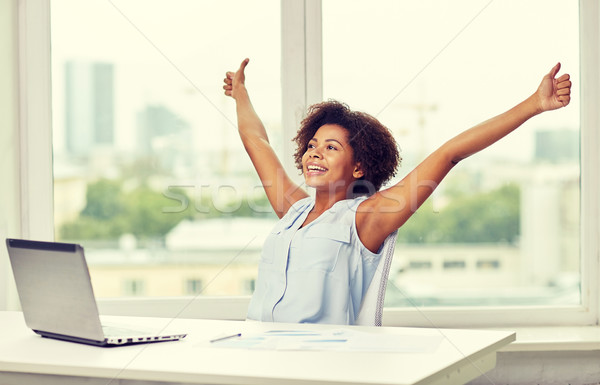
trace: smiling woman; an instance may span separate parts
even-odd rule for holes
[[[509,134],[531,118],[544,112],[566,107],[571,101],[571,83],[569,74],[558,75],[561,65],[557,64],[545,75],[535,92],[513,108],[453,137],[428,156],[400,182],[380,190],[381,182],[357,197],[353,186],[359,181],[372,185],[374,165],[393,163],[393,168],[386,174],[380,174],[382,181],[388,180],[396,170],[398,155],[394,140],[384,126],[367,114],[353,112],[338,103],[324,103],[310,108],[296,138],[299,147],[295,154],[296,163],[303,152],[299,166],[303,173],[306,186],[316,189],[314,199],[291,181],[271,147],[266,130],[251,104],[247,89],[245,71],[250,59],[244,59],[236,72],[226,72],[224,92],[235,100],[240,137],[261,180],[272,207],[281,219],[276,231],[267,238],[263,254],[270,262],[260,264],[256,290],[250,303],[248,318],[266,321],[354,324],[382,254],[383,241],[405,223],[433,192],[454,166],[464,159],[488,147]],[[324,257],[336,262],[323,274],[322,269],[308,268],[297,274],[292,267],[300,261],[310,266],[310,261]],[[316,242],[307,235],[324,225],[334,232],[319,230],[322,242]],[[360,161],[370,153],[378,161],[374,164]],[[370,149],[352,145],[356,143],[375,143]],[[312,247],[310,252],[306,251],[308,243]]]

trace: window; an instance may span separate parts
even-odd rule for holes
[[[145,294],[145,287],[144,280],[140,279],[127,279],[123,281],[123,296],[137,296]]]
[[[246,294],[250,295],[254,292],[255,288],[255,279],[245,279],[243,285],[243,290],[244,294]]]
[[[467,319],[470,325],[509,324],[565,324],[570,323],[587,324],[596,323],[598,315],[598,261],[594,258],[598,251],[598,210],[597,203],[600,161],[596,151],[599,141],[594,129],[600,124],[597,108],[598,100],[597,90],[600,85],[597,69],[600,64],[597,50],[599,38],[597,29],[599,13],[597,4],[592,1],[580,1],[580,24],[577,28],[577,10],[574,4],[561,4],[560,8],[537,5],[537,12],[551,12],[555,9],[561,9],[561,20],[575,20],[575,26],[554,34],[561,37],[553,40],[554,46],[550,49],[541,49],[530,54],[529,50],[536,50],[538,46],[534,44],[527,45],[527,51],[522,50],[519,39],[527,42],[534,28],[528,25],[528,30],[520,34],[518,39],[510,39],[505,27],[507,20],[518,30],[524,18],[532,23],[544,19],[539,14],[534,18],[523,7],[537,3],[497,2],[453,2],[452,7],[463,11],[459,20],[438,15],[451,12],[444,3],[422,2],[414,3],[432,7],[411,13],[408,9],[386,8],[401,5],[408,7],[410,3],[378,3],[378,7],[361,8],[361,2],[345,2],[343,7],[334,8],[337,3],[333,1],[323,2],[322,8],[318,1],[307,0],[301,8],[290,11],[297,3],[275,3],[276,8],[281,5],[281,21],[278,12],[270,20],[279,23],[270,37],[278,38],[281,29],[282,51],[277,43],[270,47],[283,62],[281,74],[277,64],[273,70],[260,75],[263,80],[271,74],[278,81],[280,75],[284,90],[275,100],[283,100],[283,114],[279,117],[272,117],[273,121],[281,121],[285,131],[287,122],[297,120],[307,101],[324,98],[335,97],[347,102],[351,107],[375,114],[386,124],[396,130],[396,136],[400,139],[405,161],[403,171],[411,168],[411,161],[416,162],[422,149],[427,152],[429,148],[458,130],[467,127],[509,107],[537,85],[541,71],[546,71],[547,63],[558,59],[554,57],[544,57],[544,52],[553,54],[559,52],[566,57],[559,58],[574,77],[574,95],[579,93],[581,106],[576,96],[568,110],[561,111],[561,116],[548,114],[548,119],[541,117],[530,122],[515,134],[518,138],[510,139],[481,155],[470,159],[456,169],[453,176],[445,182],[446,187],[431,199],[431,207],[420,210],[425,216],[441,216],[450,209],[451,205],[448,194],[468,200],[474,196],[461,196],[466,190],[481,193],[477,198],[490,198],[498,194],[510,197],[518,186],[520,208],[525,201],[536,213],[545,213],[548,208],[558,211],[558,216],[543,224],[548,231],[565,230],[560,241],[559,256],[554,262],[576,273],[575,277],[554,280],[544,287],[550,288],[570,282],[579,284],[582,290],[560,298],[556,302],[543,304],[527,301],[520,303],[507,301],[498,308],[494,305],[484,306],[476,300],[464,307],[450,304],[440,308],[403,293],[407,289],[395,281],[395,277],[390,277],[392,284],[385,299],[393,298],[416,299],[404,307],[386,309],[385,322],[389,324],[440,326],[464,325]],[[22,202],[22,220],[23,236],[46,239],[51,237],[53,227],[47,223],[50,219],[69,221],[69,216],[60,217],[58,208],[63,204],[67,207],[82,205],[82,201],[74,197],[61,200],[66,194],[59,185],[53,188],[56,199],[52,202],[52,172],[49,153],[46,147],[52,140],[49,136],[50,117],[49,108],[49,51],[49,3],[41,0],[37,3],[25,3],[21,10],[27,17],[21,17],[20,33],[25,37],[20,40],[22,54],[20,68],[21,80],[20,103],[27,106],[22,113],[25,118],[21,123],[20,132],[23,147],[27,150],[22,155],[21,178],[21,193],[18,203]],[[466,239],[454,239],[452,244],[462,247],[467,244],[468,249],[493,247],[490,251],[478,250],[468,255],[461,250],[453,250],[464,256],[468,267],[477,268],[477,260],[494,259],[500,261],[500,268],[480,275],[485,278],[500,271],[515,271],[512,264],[527,261],[513,256],[525,253],[520,237],[514,238],[514,226],[508,226],[513,232],[495,232],[495,238],[487,244],[477,244]],[[195,178],[174,180],[159,190],[169,204],[162,206],[168,212],[184,207],[186,203],[204,207],[200,197],[206,194],[206,186]],[[142,126],[144,121],[164,121],[181,133],[187,130],[190,120],[181,118],[178,108],[160,103],[151,103],[148,109],[141,108],[127,123],[131,126]],[[440,268],[444,255],[437,253],[433,246],[447,249],[439,231],[427,231],[421,240],[399,243],[396,261],[404,264],[413,258],[409,255],[404,259],[401,254],[409,247],[417,256],[420,250],[431,256],[433,270]],[[140,239],[127,236],[114,242],[129,261],[139,260],[147,264],[164,259],[166,254],[148,252],[147,243],[142,249]],[[184,155],[172,150],[183,142],[167,134],[159,136],[148,144],[151,148],[163,150],[167,155],[163,163],[149,163],[159,169],[166,164],[174,167],[180,164]],[[479,99],[491,89],[504,89],[509,79],[514,87],[514,100],[501,97],[501,101],[487,103],[480,107],[476,107],[476,101],[464,99],[472,95]],[[102,50],[90,50],[89,55],[72,61],[75,68],[82,63],[88,68],[105,68],[101,83],[105,84],[111,73],[105,66],[109,61],[96,57]],[[432,34],[418,34],[416,30],[394,34],[387,33],[381,28],[399,28],[418,16],[406,17],[420,14],[429,16],[421,23],[424,29]],[[506,54],[507,46],[519,59],[520,73],[518,77],[506,68],[515,68],[513,63],[508,66],[486,61]],[[535,246],[545,248],[544,240],[533,232],[536,223],[522,217],[519,210],[519,229],[527,228]],[[469,94],[447,96],[443,90],[458,79],[473,87]],[[469,111],[462,110],[462,115],[451,119],[442,106],[440,99],[449,104],[458,101],[461,106],[468,105]],[[574,168],[566,167],[565,162],[571,162],[574,148],[572,144],[574,129],[581,138],[580,161],[575,162]],[[125,16],[121,22],[132,27],[131,22],[140,27],[145,27],[130,9],[115,2]],[[270,112],[280,110],[273,109],[271,100],[261,103],[259,95],[253,96],[257,108],[265,120]],[[520,183],[525,180],[532,167],[538,171],[534,174],[540,183],[528,189],[522,189]],[[240,59],[236,53],[215,71],[216,78],[222,78],[223,69],[232,69],[232,63],[237,63]],[[199,84],[197,79],[179,79],[180,83],[173,81],[160,89],[165,92],[172,91],[169,86]],[[508,167],[515,162],[523,162],[521,179],[514,181],[506,177],[514,174],[515,170]],[[543,151],[554,143],[564,143],[567,149],[560,149],[560,156],[552,157],[552,152]],[[65,114],[54,105],[54,125],[65,125]],[[555,177],[568,177],[581,174],[581,180],[574,179],[569,183],[557,186]],[[145,44],[156,51],[144,36],[138,34],[134,47],[138,50]],[[558,198],[572,202],[571,207],[552,207],[549,202]],[[502,213],[510,208],[514,200],[508,199],[500,212],[492,210],[489,214],[502,219]],[[182,76],[159,52],[163,61],[163,75],[171,71]],[[398,42],[387,37],[399,35],[408,37],[397,51],[392,49]],[[109,176],[115,176],[113,164],[109,162],[99,168]],[[401,282],[410,282],[410,269],[392,268],[404,276]],[[440,68],[450,68],[451,77],[435,78]],[[354,28],[367,20],[378,20],[373,28]],[[381,76],[383,72],[387,75],[381,103],[377,91],[381,89]],[[67,149],[66,140],[55,130],[55,142]],[[87,191],[87,185],[74,182],[70,188],[74,191]],[[88,155],[108,153],[107,146],[102,145]],[[173,61],[183,73],[196,73],[177,61]],[[65,100],[56,87],[53,88],[52,100]],[[501,16],[500,9],[508,7],[513,11],[510,18]],[[107,191],[111,191],[111,177],[100,180]],[[351,41],[356,45],[334,56],[343,45]],[[523,69],[531,62],[540,66],[539,70],[532,71]],[[492,32],[486,32],[480,29],[495,24],[501,25]],[[517,152],[513,151],[528,143],[530,152]],[[471,69],[485,68],[488,73],[480,76]],[[164,47],[153,35],[146,36],[159,47]],[[179,250],[179,257],[182,264],[185,260],[187,251]],[[484,41],[470,40],[474,36],[485,36],[491,38]],[[410,52],[410,56],[383,57],[383,56]],[[418,106],[405,98],[409,95],[418,99]],[[113,79],[119,79],[119,72],[115,66],[112,73]],[[402,21],[390,23],[385,19],[394,16]],[[57,65],[53,56],[52,70],[67,67]],[[146,78],[159,83],[165,80],[155,76]],[[359,43],[371,50],[355,51]],[[149,92],[149,102],[158,99],[155,93]],[[465,54],[461,56],[452,51],[459,48],[464,49]],[[383,49],[377,50],[378,41],[382,41],[387,45]],[[65,78],[59,80],[53,79],[54,84],[66,84]],[[533,158],[538,162],[534,166],[524,164]],[[452,301],[452,294],[444,290],[446,300]],[[86,31],[85,24],[76,29],[77,33]],[[292,49],[289,44],[295,41],[303,42]],[[93,83],[93,76],[86,76],[83,81]],[[290,132],[281,132],[281,138],[291,137]],[[489,166],[485,173],[476,173],[483,166]],[[61,50],[53,42],[53,55]],[[419,53],[419,47],[430,47],[429,51]],[[224,57],[233,52],[226,50],[217,56]],[[248,268],[252,270],[252,256],[248,256]],[[132,197],[140,201],[146,197],[141,194]],[[351,32],[362,30],[361,36],[353,36]],[[561,171],[556,173],[545,173],[548,168]],[[516,298],[512,293],[505,293],[509,300]],[[180,58],[170,52],[163,52],[169,57]],[[499,189],[481,189],[495,184]],[[485,179],[493,170],[494,180]],[[113,112],[115,122],[119,113],[116,108]],[[474,90],[479,86],[488,88],[479,92]],[[164,25],[167,12],[158,24]],[[56,163],[63,159],[55,152]],[[322,96],[314,90],[321,90],[320,78],[322,81]],[[218,202],[220,208],[228,208],[223,202]],[[98,156],[98,161],[106,161],[107,157]],[[300,100],[299,104],[287,103],[291,100]],[[581,46],[581,61],[576,50]],[[390,71],[391,62],[399,65]],[[126,188],[134,190],[137,185],[131,184]],[[440,291],[434,286],[430,286],[431,292]],[[99,250],[103,245],[99,245],[89,248]],[[556,264],[542,267],[555,269]],[[58,212],[52,216],[52,205]],[[234,302],[242,308],[245,302]],[[201,103],[189,102],[196,108]],[[453,65],[446,67],[441,64],[449,62]],[[98,137],[99,142],[111,139]],[[220,190],[226,196],[227,187]],[[581,34],[581,42],[577,36],[578,29]],[[53,17],[60,17],[60,13],[53,13]],[[471,32],[475,27],[479,28],[477,33]],[[436,43],[428,39],[440,38]],[[323,43],[323,50],[315,46]],[[122,157],[118,161],[126,161],[128,157]],[[256,70],[267,67],[256,65]],[[66,177],[64,187],[70,183]],[[300,72],[295,65],[303,66]],[[580,254],[582,259],[571,257]],[[537,264],[545,261],[528,261]],[[111,110],[103,109],[109,116]],[[440,127],[436,132],[430,127]],[[533,38],[537,44],[542,40]],[[489,73],[498,74],[497,79]],[[486,51],[491,46],[494,52]],[[284,141],[282,146],[285,152],[286,145]],[[575,235],[579,232],[582,241]],[[424,129],[411,131],[415,127]],[[414,156],[409,156],[409,152],[415,152]],[[58,36],[52,31],[53,39]],[[347,10],[349,14],[339,15]],[[303,31],[297,26],[305,26]],[[297,47],[307,47],[304,51]],[[581,122],[577,121],[581,112]],[[582,210],[574,210],[580,205]],[[243,278],[236,283],[244,283]],[[361,78],[364,73],[368,79]],[[209,281],[202,278],[208,286]],[[449,59],[451,53],[455,59]],[[273,59],[278,65],[279,59]],[[145,250],[138,255],[140,249]],[[139,300],[131,303],[139,304]],[[372,12],[385,11],[377,14]]]
[[[467,291],[477,293],[468,305],[489,306],[501,298],[509,305],[506,293],[509,288],[514,294],[514,305],[523,305],[523,297],[531,298],[531,306],[552,298],[547,304],[581,305],[580,280],[580,140],[579,99],[577,95],[579,76],[579,9],[577,3],[534,1],[523,2],[433,1],[409,2],[379,1],[375,7],[370,1],[323,1],[323,97],[343,100],[353,108],[373,113],[394,132],[402,151],[403,165],[396,181],[410,171],[428,154],[452,136],[511,107],[534,91],[542,78],[558,60],[573,77],[575,98],[568,109],[535,117],[502,141],[466,160],[454,169],[429,200],[400,230],[394,263],[400,267],[417,254],[430,255],[442,269],[425,275],[410,262],[410,269],[396,269],[390,280],[397,290],[387,290],[386,305],[393,306],[406,298],[434,307],[440,303],[418,298],[419,287],[427,287],[426,298],[447,297],[450,290],[456,290],[456,302],[444,301],[445,306],[463,306],[460,293]],[[561,20],[559,36],[548,37],[544,23],[552,19]],[[482,281],[474,272],[487,266],[487,279]],[[499,260],[487,263],[476,260],[497,255]],[[461,282],[450,287],[445,280],[457,281],[459,274]]]
[[[459,269],[463,269],[467,267],[465,261],[455,260],[448,260],[443,262],[443,268],[447,270]]]
[[[428,270],[432,268],[432,262],[430,261],[410,261],[409,265],[409,269],[414,270]]]
[[[201,279],[188,279],[187,278],[186,283],[185,293],[189,295],[196,295],[201,293],[203,288],[203,283]]]
[[[500,261],[498,260],[478,260],[476,265],[478,270],[495,270],[500,268]]]
[[[277,148],[281,148],[280,21],[279,1],[269,0],[249,3],[237,0],[217,2],[182,1],[175,5],[165,1],[95,1],[51,0],[52,41],[54,218],[56,239],[84,244],[97,296],[101,298],[124,295],[112,288],[111,275],[146,275],[145,290],[140,289],[134,276],[129,277],[125,295],[231,295],[248,294],[243,284],[230,284],[231,274],[223,268],[254,278],[262,240],[277,219],[272,213],[237,134],[234,101],[224,96],[222,88],[225,71],[236,70],[245,54],[252,59],[247,71],[251,96]],[[201,271],[203,278],[190,280],[185,274],[190,271]]]

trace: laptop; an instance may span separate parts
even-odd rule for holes
[[[163,331],[139,330],[135,327],[120,325],[102,325],[99,314],[83,249],[80,245],[69,243],[47,242],[8,238],[6,243],[25,322],[36,333],[45,337],[105,347],[177,340],[184,338],[187,334]]]

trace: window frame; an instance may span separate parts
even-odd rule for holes
[[[600,192],[600,157],[597,150],[600,146],[600,112],[596,107],[600,102],[600,75],[597,70],[600,66],[600,28],[600,5],[594,0],[580,0],[580,51],[581,59],[579,91],[581,102],[581,280],[582,304],[577,306],[541,307],[489,307],[384,309],[384,325],[421,326],[430,327],[570,325],[593,325],[599,322],[600,294],[600,265],[599,261],[600,217],[599,202]],[[12,0],[18,15],[17,37],[18,41],[18,121],[19,154],[20,196],[15,204],[20,204],[21,237],[44,240],[54,240],[53,203],[50,26],[50,0],[35,0],[23,2]],[[282,104],[284,137],[292,137],[308,105],[322,99],[321,0],[286,1],[281,0],[282,31]],[[244,319],[249,297],[216,297],[147,298],[100,300],[99,306],[103,314],[116,314],[237,319]],[[286,141],[283,153],[285,167],[295,175],[292,159],[293,147]]]

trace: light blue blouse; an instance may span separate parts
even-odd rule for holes
[[[355,219],[356,208],[367,197],[362,197],[339,201],[307,226],[300,228],[314,204],[314,198],[309,197],[296,202],[276,225],[266,240],[263,247],[255,289],[249,306],[247,318],[254,320],[299,323],[353,324],[359,311],[362,299],[373,277],[381,255],[381,250],[376,254],[367,249],[360,240],[357,233]]]

